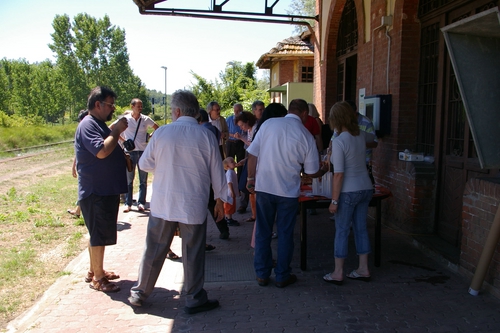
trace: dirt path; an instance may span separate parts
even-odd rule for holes
[[[54,176],[63,173],[71,173],[72,157],[68,157],[67,149],[58,149],[35,153],[13,158],[4,159],[0,160],[0,194],[5,194],[11,188],[23,188],[32,184],[39,178],[49,175]]]

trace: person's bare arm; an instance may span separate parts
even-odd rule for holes
[[[77,178],[78,174],[77,176],[76,161],[76,155],[73,161],[72,170],[72,174],[74,178]]]
[[[342,186],[343,182],[344,174],[343,172],[341,173],[334,173],[333,178],[332,199],[333,200],[338,201],[339,199]],[[338,204],[335,204],[331,203],[329,207],[330,214],[331,213],[336,213],[338,209]]]
[[[325,163],[325,164],[322,163],[319,169],[316,173],[312,174],[307,174],[312,178],[317,178],[322,176],[327,172],[328,172],[329,165]]]
[[[224,217],[225,216],[224,214],[223,201],[219,198],[216,199],[216,204],[214,208],[214,216],[215,222],[217,222],[221,221]]]

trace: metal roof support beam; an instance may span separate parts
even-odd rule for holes
[[[231,0],[225,0],[221,3],[217,5],[215,0],[213,0],[211,10],[173,8],[156,8],[157,4],[165,0],[133,0],[139,8],[139,12],[144,15],[180,16],[185,17],[228,20],[241,21],[284,24],[301,25],[307,26],[310,31],[313,32],[312,28],[306,20],[314,20],[319,21],[319,15],[313,16],[286,15],[284,14],[273,14],[273,8],[280,0],[275,0],[271,6],[268,6],[268,0],[265,0],[265,9],[264,13],[229,11],[223,11],[223,6]]]
[[[219,5],[216,4],[216,0],[213,0],[213,5],[212,7],[214,12],[222,12],[222,8],[226,3],[230,1],[231,0],[226,0],[222,3]]]
[[[273,8],[279,1],[280,0],[275,0],[275,1],[270,7],[267,5],[268,1],[266,0],[265,3],[265,14],[268,15],[272,15],[273,9]]]

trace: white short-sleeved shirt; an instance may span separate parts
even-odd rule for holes
[[[333,165],[334,173],[344,173],[343,181],[342,185],[341,192],[351,192],[372,189],[373,187],[367,171],[365,159],[366,145],[367,140],[371,140],[365,132],[360,131],[360,135],[356,136],[351,135],[349,132],[345,131],[332,141],[332,150],[331,161]]]
[[[228,185],[227,199],[227,203],[232,204],[234,203],[231,194],[230,187],[232,187],[235,197],[239,197],[238,181],[236,172],[234,170],[228,169],[226,172],[226,178]]]
[[[263,123],[259,130],[253,139],[252,143],[247,150],[248,153],[258,157],[257,165],[255,190],[259,192],[263,192],[283,197],[292,198],[299,197],[300,193],[300,173],[303,165],[305,174],[315,174],[319,169],[319,157],[314,138],[302,123],[300,118],[294,114],[289,114],[282,118],[272,118]]]
[[[138,129],[136,137],[134,141],[135,147],[136,147],[134,151],[145,151],[147,144],[147,129],[154,126],[155,122],[148,116],[141,114],[139,119],[136,120],[135,120],[130,113],[124,116],[128,122],[128,128],[120,135],[126,140],[133,139],[136,132],[137,127],[139,124],[139,129]],[[140,118],[141,120],[140,125],[139,122]]]
[[[155,173],[152,185],[152,196],[150,206],[152,216],[170,221],[175,221],[187,224],[201,224],[206,220],[210,186],[212,184],[215,199],[220,198],[225,202],[227,195],[227,183],[219,151],[219,147],[215,135],[209,130],[197,123],[196,119],[192,117],[182,116],[172,123],[157,129],[139,161],[140,168],[145,171]]]

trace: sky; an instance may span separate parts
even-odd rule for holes
[[[0,11],[2,17],[0,24],[0,59],[16,60],[25,58],[30,64],[48,59],[55,63],[54,55],[47,45],[53,42],[50,36],[53,32],[52,23],[56,15],[68,15],[72,21],[78,13],[86,13],[98,19],[107,14],[112,24],[125,30],[131,68],[147,87],[152,90],[165,91],[165,71],[161,66],[167,66],[167,93],[171,95],[175,90],[186,88],[196,82],[190,73],[192,71],[211,81],[215,81],[230,61],[252,62],[256,63],[261,55],[265,54],[279,42],[295,34],[293,25],[234,21],[151,15],[141,15],[133,0],[0,0]],[[265,0],[231,0],[222,8],[226,10],[263,12]],[[156,6],[164,8],[188,8],[209,9],[213,0],[168,0]],[[285,14],[292,0],[280,0],[274,8],[274,13]],[[263,72],[259,70],[257,75],[262,76]],[[215,0],[219,5],[223,0]],[[274,0],[267,3],[272,4]]]

